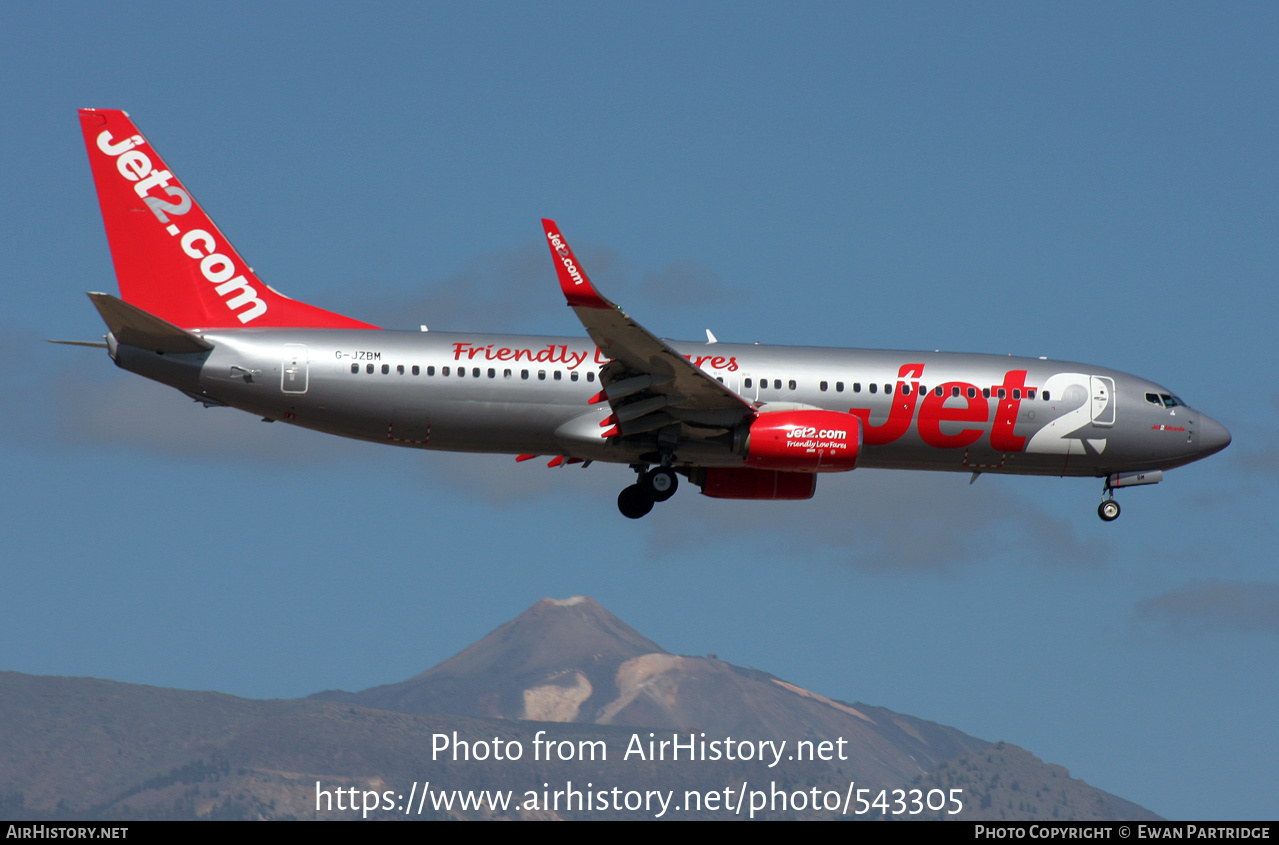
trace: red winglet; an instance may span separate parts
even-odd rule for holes
[[[558,467],[562,465],[564,461],[564,456],[556,456],[547,464],[548,468]]]
[[[615,425],[618,421],[615,414],[611,414],[599,423],[600,427]]]
[[[602,433],[601,436],[603,438],[608,438],[615,437],[620,435],[620,427],[614,425],[614,427]]]
[[[122,298],[126,302],[183,328],[303,327],[375,329],[372,325],[290,299],[270,288],[259,279],[122,110],[81,109],[80,119]]]
[[[521,462],[533,459],[538,457],[538,455],[530,454],[517,455],[516,460],[517,462]]]
[[[588,400],[588,404],[597,404],[601,402],[607,401],[606,390],[602,390]]]
[[[585,459],[577,458],[568,458],[566,462],[569,465],[583,463]]]
[[[543,228],[548,241],[562,290],[569,306],[605,309],[614,307],[595,290],[554,221],[547,219],[542,219]]]

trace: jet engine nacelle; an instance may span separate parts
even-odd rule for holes
[[[751,424],[740,453],[744,455],[746,466],[755,469],[802,473],[848,471],[855,468],[862,443],[862,426],[859,417],[840,412],[815,409],[811,410],[790,410],[761,413]]]
[[[705,476],[693,479],[701,484],[701,493],[709,497],[725,499],[781,500],[803,500],[812,498],[815,492],[816,476],[814,472],[788,472],[742,468],[713,467],[702,470]]]

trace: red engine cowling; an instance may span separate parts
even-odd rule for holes
[[[816,484],[816,475],[811,472],[785,472],[744,468],[731,468],[713,467],[705,469],[701,492],[708,497],[728,499],[783,500],[802,500],[812,498]]]
[[[794,410],[761,413],[751,424],[744,451],[746,465],[750,468],[802,473],[847,471],[855,468],[862,442],[861,419],[850,414],[821,410]]]

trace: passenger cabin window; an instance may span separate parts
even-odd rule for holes
[[[819,386],[820,391],[825,392],[828,390],[828,381],[820,381]]]
[[[370,363],[366,365],[366,373],[371,375],[374,371],[374,365]]]
[[[576,383],[579,379],[579,373],[575,370],[570,373],[570,380]]]
[[[587,376],[587,382],[595,382],[595,373],[592,371],[588,371]]]
[[[420,375],[420,369],[419,365],[413,365],[411,369],[412,376],[416,376]]]
[[[397,365],[397,374],[401,375],[405,374],[405,369],[404,365]]]
[[[797,389],[797,385],[796,381],[792,379],[788,383],[788,387],[791,391]]]
[[[359,372],[359,365],[356,363],[351,363],[351,373],[356,374]]]
[[[892,391],[892,385],[893,384],[889,383],[884,385],[884,391],[886,395],[891,395]]]
[[[844,382],[840,381],[836,383],[836,392],[844,392]]]
[[[877,391],[877,384],[871,383],[869,386],[869,392],[874,395]]]

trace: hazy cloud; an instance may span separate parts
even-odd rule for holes
[[[539,241],[474,257],[463,270],[446,278],[424,281],[420,293],[414,294],[397,289],[384,291],[377,282],[365,283],[334,308],[390,329],[412,329],[424,324],[433,330],[585,335],[576,319],[567,312],[547,247]],[[608,247],[586,245],[575,249],[591,280],[604,295],[631,311],[652,311],[655,316],[668,310],[685,311],[721,306],[735,296],[737,302],[747,294],[732,291],[712,269],[693,260],[679,260],[653,270],[630,262]],[[665,333],[663,326],[654,324],[648,327],[660,335]]]
[[[545,331],[552,315],[564,306],[547,249],[538,242],[517,248],[498,251],[474,257],[463,270],[447,278],[423,281],[420,293],[410,294],[401,290],[383,291],[378,284],[365,285],[340,309],[387,328],[411,330],[423,324],[433,329],[445,331]]]
[[[733,298],[740,302],[746,295],[746,291],[734,290],[725,284],[714,270],[696,261],[683,260],[671,263],[659,269],[642,272],[639,291],[647,300],[679,309],[721,305]]]
[[[1231,426],[1235,439],[1229,450],[1231,462],[1250,474],[1272,477],[1279,477],[1279,447],[1274,444],[1273,428],[1270,422],[1275,414],[1279,413],[1279,392],[1271,395],[1269,402],[1271,413],[1263,416],[1266,422],[1260,426],[1246,424],[1240,431]]]
[[[1137,606],[1137,614],[1140,618],[1161,624],[1174,633],[1195,635],[1220,632],[1279,633],[1279,585],[1261,582],[1197,581],[1189,583],[1181,589],[1144,600]]]
[[[7,411],[0,422],[0,436],[13,442],[39,444],[61,449],[82,447],[137,450],[203,460],[244,461],[256,464],[296,464],[358,457],[363,444],[306,431],[281,423],[267,424],[252,415],[230,408],[205,408],[177,391],[135,375],[117,372],[103,350],[68,351],[66,361],[79,363],[45,371],[42,378],[28,382],[7,381],[0,386],[0,399]]]
[[[454,489],[494,504],[504,505],[549,496],[604,497],[605,513],[613,517],[611,499],[632,477],[626,468],[597,464],[584,470],[580,464],[548,470],[550,455],[517,464],[513,456],[411,450],[328,435],[284,423],[265,424],[258,417],[232,408],[206,408],[171,388],[116,369],[103,350],[62,349],[59,367],[47,367],[35,378],[16,379],[9,375],[0,380],[0,402],[6,410],[0,417],[0,437],[9,443],[58,448],[122,449],[199,461],[236,462],[265,467],[382,460],[402,467],[406,458],[420,459],[419,481]]]
[[[1098,566],[1110,557],[1107,544],[1081,540],[1069,523],[1014,495],[996,479],[981,479],[969,487],[966,477],[945,473],[919,473],[861,470],[847,476],[819,477],[816,498],[802,502],[725,502],[681,494],[678,508],[658,506],[651,517],[659,527],[649,544],[658,552],[667,547],[689,548],[742,539],[770,554],[784,555],[823,549],[839,561],[861,569],[877,571],[943,571],[1008,552],[1023,553],[1036,562],[1075,567]]]
[[[1232,458],[1236,465],[1248,472],[1271,476],[1279,476],[1279,446],[1270,445],[1255,449],[1234,451]]]
[[[612,503],[619,491],[633,481],[634,475],[623,466],[596,463],[586,468],[579,464],[548,468],[547,464],[553,456],[548,455],[517,463],[514,456],[431,452],[424,462],[423,472],[432,478],[444,480],[451,487],[481,499],[491,504],[506,505],[540,500],[573,498],[592,501],[598,518],[623,520]]]

